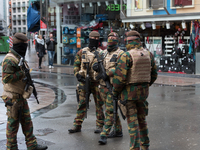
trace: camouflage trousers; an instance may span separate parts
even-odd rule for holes
[[[19,126],[19,122],[21,125],[22,129],[24,136],[25,134],[25,139],[27,147],[27,150],[31,150],[35,148],[37,144],[37,142],[35,137],[33,134],[33,126],[31,118],[28,104],[26,99],[21,98],[23,99],[11,99],[8,97],[4,98],[6,99],[3,98],[4,102],[8,101],[14,102],[16,101],[22,105],[20,110],[19,114],[21,114],[21,117],[18,116],[17,118],[8,117],[7,122],[6,137],[7,135],[7,142],[6,147],[7,145],[7,150],[16,150],[18,149],[17,140],[17,134]],[[7,113],[11,112],[10,111],[9,107],[8,109],[7,107]]]
[[[101,127],[103,127],[104,123],[104,119],[105,119],[103,111],[103,107],[104,103],[100,96],[98,88],[99,83],[91,82],[91,87],[90,85],[91,91],[92,95],[93,94],[96,110],[96,126]],[[80,91],[79,89],[79,101],[77,109],[76,118],[74,120],[74,124],[72,125],[76,126],[79,125],[81,126],[83,121],[84,121],[86,113],[86,106],[85,91],[81,89]],[[83,84],[81,83],[78,85],[83,86]]]
[[[132,101],[127,101],[126,107],[127,109],[127,117],[128,129],[130,137],[130,150],[140,150],[140,146],[142,150],[148,150],[149,144],[148,129],[146,119],[147,114],[148,116],[148,102],[145,100],[130,100]]]
[[[98,89],[100,90],[100,94],[102,98],[106,103],[105,104],[106,108],[105,113],[105,124],[103,130],[100,135],[103,136],[108,136],[114,123],[114,116],[113,111],[114,107],[113,106],[113,100],[111,95],[106,87],[102,86]],[[120,119],[117,113],[116,127],[116,131],[118,132],[122,131],[122,128]]]

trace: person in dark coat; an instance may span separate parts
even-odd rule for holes
[[[49,37],[50,38],[46,40],[47,49],[48,53],[49,63],[49,68],[54,68],[53,64],[54,60],[55,51],[55,47],[57,44],[56,40],[53,38],[53,34],[50,34]]]
[[[36,40],[36,51],[39,58],[39,69],[42,69],[41,65],[42,61],[42,59],[46,53],[45,49],[44,40],[41,35],[38,35],[38,38]]]

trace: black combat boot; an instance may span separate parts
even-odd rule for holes
[[[107,142],[107,137],[105,136],[100,136],[100,138],[98,142],[100,143],[98,144],[105,145]]]
[[[102,127],[98,127],[98,125],[94,131],[94,133],[101,133],[103,129]]]
[[[112,131],[108,136],[108,138],[120,137],[124,136],[123,135],[122,131],[115,132],[117,133],[115,135],[114,131]]]
[[[82,126],[79,125],[75,126],[71,129],[68,130],[70,134],[71,133],[81,132],[81,127]]]
[[[48,147],[44,145],[40,145],[38,144],[35,149],[32,150],[46,150]]]

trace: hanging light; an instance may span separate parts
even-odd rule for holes
[[[109,4],[109,2],[107,1],[105,1],[106,6],[110,5]]]
[[[70,9],[70,5],[69,4],[67,5],[68,9]]]
[[[182,28],[185,29],[186,28],[186,24],[185,21],[182,21]]]
[[[93,7],[92,2],[90,2],[89,5],[91,7]]]
[[[117,5],[117,3],[118,5],[117,0],[114,0],[114,4]]]
[[[170,22],[166,22],[166,29],[170,29]]]
[[[144,31],[146,28],[144,23],[142,23],[141,26],[141,27]]]
[[[82,5],[83,9],[85,6],[85,4],[83,2]]]
[[[98,4],[96,5],[101,6],[101,3],[99,2],[96,3]]]
[[[131,23],[130,23],[129,27],[130,25],[130,29],[134,29],[135,27],[135,25]]]
[[[152,29],[155,30],[156,28],[156,23],[154,21],[152,24]]]
[[[78,4],[74,4],[75,7],[78,8]]]

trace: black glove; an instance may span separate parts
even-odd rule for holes
[[[10,106],[12,106],[13,105],[12,100],[8,100],[7,102],[6,100],[5,107]]]
[[[77,73],[76,77],[79,82],[85,82],[85,79],[82,75],[78,74]]]
[[[108,80],[109,77],[106,73],[102,73],[102,78],[104,81]]]
[[[100,72],[100,71],[98,63],[94,63],[92,67],[94,71],[99,72]]]

